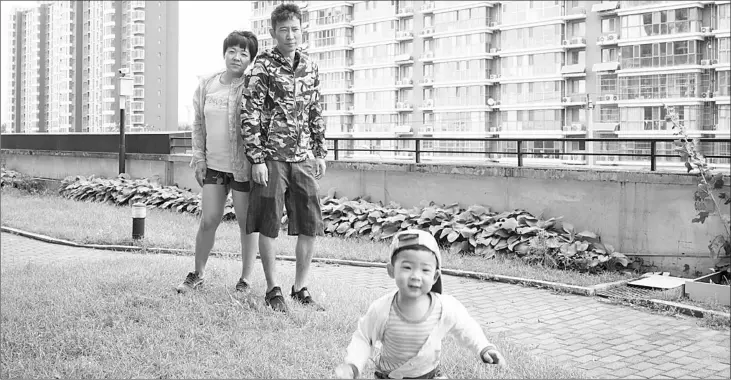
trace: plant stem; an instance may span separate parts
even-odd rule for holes
[[[731,237],[731,227],[723,219],[719,203],[714,194],[710,185],[707,180],[706,175],[709,171],[704,165],[695,164],[701,175],[701,180],[706,186],[706,190],[715,206],[716,212],[720,219],[725,230],[727,237]],[[668,113],[672,123],[678,129],[680,137],[684,140],[686,151],[691,154],[693,158],[700,161],[706,165],[706,161],[705,157],[700,156],[695,146],[695,142],[689,141],[685,128],[676,121],[678,115],[673,111]]]

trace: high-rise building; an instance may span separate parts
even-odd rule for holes
[[[666,118],[664,105],[672,105],[691,136],[729,137],[729,1],[296,1],[303,11],[306,51],[320,64],[328,136],[392,137],[416,135],[439,137],[570,138],[636,137],[671,136],[673,132]],[[579,153],[649,152],[650,143],[599,143],[540,141],[523,143],[521,151],[533,154],[527,161],[603,164],[610,160],[641,162],[636,158],[585,157]],[[453,141],[424,141],[419,146],[425,158],[472,159],[479,157],[466,151],[517,152],[517,142]],[[269,34],[270,12],[283,1],[253,1],[252,28],[266,47],[273,45]],[[404,141],[368,140],[349,145],[364,154],[374,148],[392,150],[379,155],[392,157],[409,156],[402,150],[414,148]],[[515,162],[515,155],[496,153],[478,156]],[[660,154],[672,154],[672,144],[659,144]],[[713,154],[729,155],[729,146],[718,145]]]
[[[120,69],[126,69],[134,84],[133,94],[125,100],[125,126],[128,131],[161,130],[177,130],[178,36],[178,2],[158,1],[41,1],[36,7],[16,11],[11,16],[11,64],[10,113],[13,130],[18,133],[45,132],[110,132],[118,130],[120,117]]]

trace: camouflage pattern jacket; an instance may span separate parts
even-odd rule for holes
[[[241,91],[245,82],[244,75],[240,78],[236,78],[232,81],[229,93],[228,108],[230,150],[234,179],[238,182],[246,182],[250,180],[251,165],[245,157],[244,151],[244,147],[239,128],[240,124],[240,112],[239,107],[241,103]],[[199,77],[199,84],[195,92],[193,99],[193,106],[195,113],[195,118],[193,123],[192,138],[192,147],[193,155],[190,166],[194,168],[198,162],[206,162],[206,125],[204,109],[207,90],[211,81],[216,80],[224,71],[213,74]]]
[[[290,63],[276,47],[264,51],[256,59],[242,94],[241,127],[247,156],[250,162],[256,164],[269,160],[289,162],[300,162],[307,159],[309,150],[318,158],[325,158],[327,151],[325,144],[325,125],[322,115],[319,74],[317,65],[301,50],[296,51],[295,62],[300,59],[295,71]]]

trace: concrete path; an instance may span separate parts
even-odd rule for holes
[[[717,331],[698,326],[699,319],[687,317],[674,317],[650,313],[646,310],[611,304],[589,297],[553,293],[547,290],[500,283],[445,276],[444,281],[445,290],[463,302],[471,313],[491,332],[505,332],[506,338],[538,355],[551,358],[556,362],[584,369],[589,377],[604,379],[630,378],[667,379],[731,379],[731,341],[728,331]],[[23,266],[29,263],[58,263],[89,262],[106,258],[110,255],[134,255],[134,253],[119,253],[49,244],[3,232],[1,236],[1,266]],[[392,285],[384,269],[325,265],[314,265],[312,271],[314,276],[343,277],[354,287],[367,289],[381,293]],[[293,266],[292,262],[284,261],[279,264],[284,268]]]

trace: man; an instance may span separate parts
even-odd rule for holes
[[[270,32],[277,45],[261,53],[255,62],[243,94],[242,131],[247,156],[252,165],[252,179],[254,183],[247,215],[247,233],[260,232],[259,249],[267,283],[265,302],[276,311],[286,312],[287,308],[276,275],[276,265],[273,244],[279,233],[283,207],[287,206],[288,234],[298,236],[295,250],[296,258],[296,276],[290,294],[293,299],[320,310],[325,310],[313,300],[307,288],[307,281],[316,235],[323,235],[323,224],[318,194],[319,186],[316,180],[322,178],[326,169],[325,125],[321,113],[318,67],[298,48],[302,38],[301,22],[302,16],[298,6],[290,3],[280,5],[272,12]],[[308,157],[309,149],[314,154],[315,160]]]

